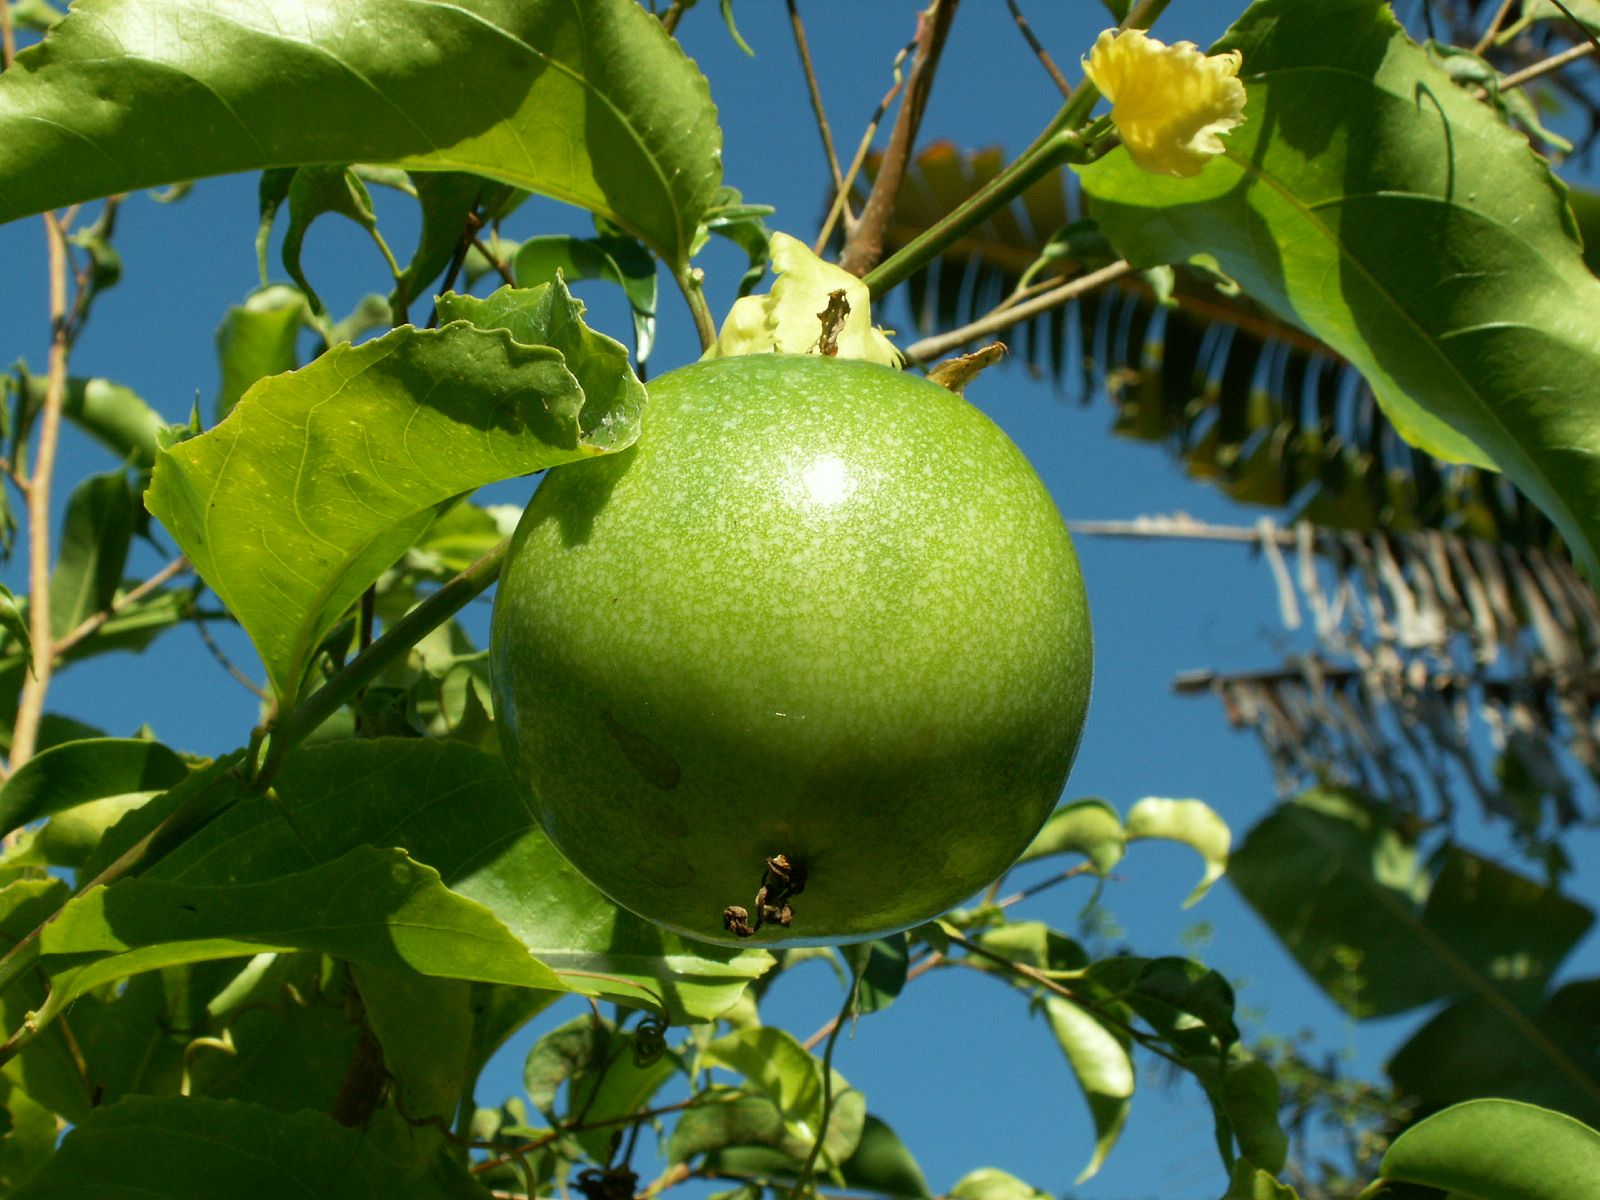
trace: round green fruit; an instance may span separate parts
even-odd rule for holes
[[[1093,657],[1086,599],[1070,538],[1050,496],[1020,451],[982,413],[940,386],[883,366],[811,356],[760,355],[708,360],[652,382],[643,435],[629,451],[549,472],[521,521],[500,581],[491,638],[491,667],[505,754],[552,840],[580,872],[623,907],[672,930],[704,941],[814,944],[870,938],[931,919],[992,881],[1024,850],[1058,799],[1078,743],[1089,695]]]

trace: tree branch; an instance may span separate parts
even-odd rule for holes
[[[960,0],[935,0],[930,9],[919,15],[918,44],[904,97],[866,204],[841,256],[839,265],[854,274],[863,276],[882,256],[884,230],[893,212],[905,168],[911,154],[946,38]]]
[[[1126,275],[1132,269],[1126,261],[1119,260],[1111,265],[1070,280],[1030,300],[995,309],[978,320],[947,333],[923,339],[906,348],[905,353],[912,362],[928,362],[968,343],[1004,330]]]
[[[104,609],[90,616],[55,642],[54,649],[56,656],[62,656],[92,636],[112,618],[136,604],[177,576],[191,570],[191,565],[186,556],[180,556],[167,564],[145,581],[115,600]]]
[[[54,662],[50,593],[51,554],[50,533],[50,495],[67,381],[67,367],[72,335],[67,306],[67,252],[64,227],[52,212],[44,215],[49,271],[49,309],[52,327],[46,390],[40,423],[37,453],[27,486],[29,545],[29,618],[33,669],[24,679],[14,726],[9,769],[13,771],[33,756]]]
[[[1571,63],[1596,52],[1596,44],[1591,42],[1572,47],[1540,62],[1502,78],[1499,84],[1501,89],[1517,88],[1535,79],[1563,68]]]
[[[837,196],[845,194],[846,187],[832,137],[831,128],[826,116],[822,97],[811,57],[807,38],[796,0],[786,0],[796,47],[807,85],[810,100]],[[855,223],[854,214],[850,212],[846,201],[844,216],[847,231],[852,230]]]
[[[1071,86],[1051,57],[1038,40],[1019,8],[1015,0],[1006,0],[1009,9],[1020,31],[1064,97],[1070,96]]]

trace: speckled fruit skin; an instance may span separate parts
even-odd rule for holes
[[[1091,686],[1092,650],[1087,603],[1074,551],[1057,508],[1022,453],[977,409],[934,383],[878,365],[806,356],[762,355],[713,360],[669,373],[651,384],[644,434],[630,451],[550,472],[522,519],[499,584],[491,640],[491,666],[504,752],[556,846],[600,889],[631,911],[694,939],[733,944],[819,944],[875,937],[931,919],[989,883],[1024,849],[1058,799],[1079,740]],[[752,907],[768,856],[782,853],[809,872],[787,930],[769,923],[747,941],[723,929],[725,906]]]

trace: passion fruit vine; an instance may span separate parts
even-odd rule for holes
[[[1022,453],[978,410],[940,386],[881,365],[813,356],[749,355],[697,363],[652,382],[644,434],[629,451],[550,472],[522,519],[500,581],[490,647],[504,752],[554,843],[600,890],[637,915],[701,941],[815,944],[871,938],[934,918],[995,878],[1027,845],[1059,798],[1085,718],[1093,664],[1088,612],[1076,557],[1058,510]]]

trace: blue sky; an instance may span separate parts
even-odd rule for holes
[[[1168,1091],[1144,1078],[1123,1140],[1097,1178],[1075,1189],[1071,1182],[1091,1152],[1092,1134],[1078,1089],[1043,1020],[1029,1017],[1024,999],[990,978],[951,970],[920,979],[890,1011],[864,1020],[837,1052],[836,1065],[913,1149],[937,1192],[975,1166],[999,1166],[1050,1192],[1103,1200],[1218,1196],[1224,1187],[1204,1102],[1189,1084]],[[1123,811],[1142,796],[1198,797],[1218,809],[1239,837],[1275,798],[1267,763],[1250,737],[1230,731],[1214,701],[1173,697],[1170,681],[1184,669],[1269,667],[1281,662],[1287,646],[1268,569],[1239,546],[1082,538],[1078,545],[1094,615],[1098,670],[1089,723],[1066,797],[1101,796]],[[255,179],[241,177],[202,183],[178,206],[130,198],[118,232],[125,282],[104,297],[74,357],[74,373],[104,375],[134,388],[171,420],[185,419],[197,396],[208,416],[218,377],[212,335],[224,309],[255,287]],[[1320,995],[1225,883],[1194,910],[1179,909],[1201,868],[1190,850],[1148,842],[1134,847],[1103,898],[1123,930],[1116,941],[1146,955],[1195,952],[1236,981],[1251,1028],[1286,1034],[1313,1027],[1323,1050],[1348,1049],[1357,1068],[1371,1073],[1419,1016],[1354,1027]],[[823,212],[825,170],[782,4],[741,2],[733,8],[755,58],[742,54],[708,0],[686,16],[679,34],[709,75],[725,133],[724,176],[750,200],[778,207],[769,224],[809,241]],[[1251,524],[1260,515],[1186,479],[1160,449],[1112,437],[1110,404],[1078,397],[1009,365],[989,372],[967,394],[1009,432],[1035,464],[1068,519],[1109,519],[1181,511],[1222,524]],[[52,705],[125,735],[147,720],[159,737],[180,748],[217,753],[242,743],[257,716],[255,698],[227,677],[196,638],[187,632],[165,640],[160,658],[104,658],[66,672],[52,688]],[[1060,98],[997,0],[968,0],[957,19],[922,131],[967,146],[1022,147],[1053,112]],[[890,59],[912,33],[917,2],[813,0],[802,6],[837,141],[848,148],[888,85]],[[23,357],[42,372],[47,335],[43,238],[37,220],[0,227],[0,257],[12,286],[0,316],[0,359]],[[385,285],[384,264],[362,234],[329,218],[312,229],[305,254],[313,282],[335,313]],[[1036,0],[1024,10],[1067,75],[1108,19],[1098,0]],[[765,1018],[804,1037],[825,1022],[839,1004],[831,971],[811,962],[773,991]],[[1175,0],[1157,32],[1208,43],[1238,10],[1215,0]],[[664,280],[661,336],[650,366],[655,375],[698,354],[686,311]],[[589,230],[585,214],[536,200],[513,217],[509,235]],[[1027,914],[1073,930],[1090,886],[1081,880],[1040,898]],[[717,244],[704,257],[714,311],[724,312],[743,264],[739,253]],[[497,1060],[479,1098],[490,1103],[518,1089],[526,1036]],[[626,310],[601,284],[583,287],[593,324],[627,341]],[[75,434],[64,449],[62,479],[117,465]],[[406,203],[379,197],[390,244],[406,246],[416,227]],[[1595,838],[1575,841],[1581,885],[1595,898]],[[213,630],[235,661],[259,676],[247,642],[222,626]],[[20,592],[27,575],[21,549],[4,576]],[[495,500],[525,501],[524,484],[496,489]],[[876,318],[891,327],[908,319],[894,303]],[[1574,959],[1596,972],[1593,937]],[[148,573],[164,559],[149,551],[131,569]],[[487,603],[471,619],[486,628]],[[564,1007],[538,1028],[570,1015]]]

